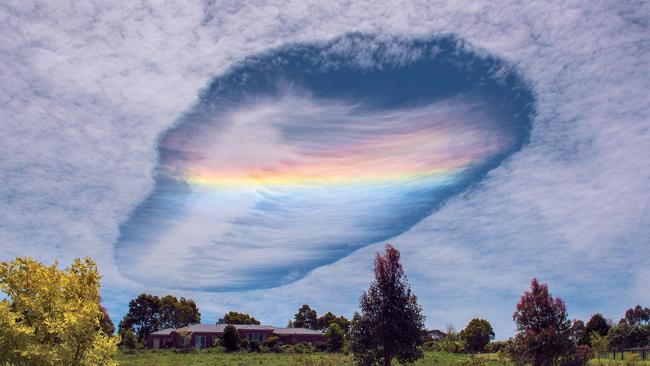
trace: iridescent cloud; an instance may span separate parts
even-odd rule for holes
[[[197,104],[160,138],[156,188],[122,227],[116,257],[125,275],[152,285],[219,291],[274,287],[297,280],[316,267],[336,261],[360,247],[399,235],[436,210],[445,200],[472,185],[526,141],[529,127],[530,99],[519,80],[501,62],[461,50],[453,39],[383,41],[354,35],[327,44],[291,46],[246,60],[212,82]]]

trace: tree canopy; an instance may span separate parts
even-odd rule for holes
[[[50,266],[38,262],[30,258],[16,258],[15,260],[0,263],[0,290],[8,297],[0,302],[0,359],[3,364],[18,366],[22,365],[37,366],[111,366],[117,364],[112,360],[117,351],[117,338],[105,332],[100,322],[104,317],[100,303],[100,275],[94,262],[90,258],[78,259],[61,271],[56,263]]]
[[[260,325],[260,322],[249,314],[234,311],[230,311],[217,321],[218,324],[247,324]]]
[[[553,365],[560,357],[572,354],[571,329],[571,323],[567,318],[566,304],[559,298],[555,298],[549,293],[547,285],[539,283],[537,279],[532,279],[530,291],[526,291],[517,305],[513,318],[516,323],[517,332],[514,341],[516,352],[513,356],[519,360],[537,366]]]
[[[308,305],[304,303],[302,306],[294,316],[293,327],[298,328],[319,329],[319,324],[318,319],[317,312]]]
[[[400,261],[400,252],[390,245],[386,245],[385,252],[376,254],[374,272],[375,278],[367,292],[363,294],[360,300],[360,313],[353,319],[350,348],[354,354],[354,358],[359,365],[373,365],[380,362],[387,366],[391,364],[393,357],[401,363],[413,362],[423,356],[421,348],[424,341],[425,327],[421,308],[417,302],[416,296],[412,293]]]
[[[129,309],[123,320],[119,323],[119,333],[123,338],[127,335],[129,330],[133,331],[139,340],[145,340],[150,333],[163,329],[184,327],[191,324],[200,323],[201,315],[194,301],[189,299],[182,298],[178,299],[174,296],[168,295],[161,298],[153,295],[143,293],[136,298],[131,300],[129,304]]]
[[[491,325],[488,320],[476,318],[470,321],[466,327],[460,333],[461,339],[465,342],[466,350],[472,353],[482,352],[487,344],[494,338],[495,334]]]

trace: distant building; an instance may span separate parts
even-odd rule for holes
[[[197,349],[211,347],[223,336],[223,332],[227,324],[196,324],[185,327],[176,329],[166,329],[151,333],[147,340],[147,347],[151,349],[170,348],[180,348],[183,344],[181,334],[189,334],[189,345]],[[237,330],[241,339],[243,340],[264,342],[269,337],[273,336],[278,337],[280,344],[294,344],[305,342],[316,344],[325,342],[324,333],[318,331],[302,328],[278,328],[270,326],[260,325],[245,325],[233,324]]]

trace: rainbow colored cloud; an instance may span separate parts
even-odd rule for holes
[[[212,291],[227,291],[274,287],[296,281],[315,268],[334,262],[363,246],[402,234],[450,198],[478,181],[526,142],[530,125],[532,97],[521,80],[502,61],[468,51],[454,38],[436,38],[427,40],[381,39],[353,34],[325,44],[293,45],[245,60],[214,80],[195,106],[161,137],[155,189],[122,226],[116,249],[117,262],[125,276],[152,285]]]

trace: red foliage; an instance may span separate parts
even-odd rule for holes
[[[570,353],[573,348],[573,344],[570,338],[571,323],[567,318],[566,306],[560,298],[554,298],[550,295],[546,284],[540,284],[537,279],[533,279],[530,291],[526,291],[517,305],[513,318],[517,326],[516,342],[521,345],[521,354],[518,358],[522,361],[531,363],[535,366],[552,365],[562,356]]]

